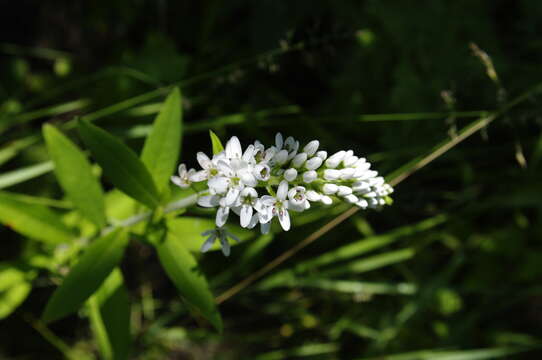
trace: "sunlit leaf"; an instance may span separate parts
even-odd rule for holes
[[[44,206],[35,204],[29,204],[28,202],[20,200],[16,194],[4,192],[0,192],[0,222],[13,230],[33,239],[40,240],[52,244],[66,243],[72,241],[74,235],[70,229],[65,225],[55,213]]]
[[[107,360],[117,360],[128,359],[131,344],[130,327],[130,304],[127,289],[125,288],[122,274],[119,269],[114,269],[102,285],[88,301],[90,322],[99,346],[103,358]]]
[[[82,138],[91,151],[93,155],[104,171],[105,176],[120,190],[144,204],[152,208],[156,207],[159,203],[159,195],[152,177],[145,166],[132,150],[110,134],[86,121],[79,121],[79,131]]]
[[[66,193],[68,197],[81,213],[94,223],[100,228],[106,224],[104,200],[102,188],[92,172],[91,166],[84,155],[77,146],[59,131],[50,125],[46,124],[43,128],[44,136],[49,153],[55,165],[55,173],[59,182]]]
[[[225,150],[220,140],[216,134],[211,130],[209,130],[210,138],[211,138],[212,148],[213,154],[217,154]]]
[[[27,297],[32,287],[30,282],[31,278],[35,276],[34,274],[30,274],[20,269],[13,264],[3,263],[0,266],[0,320],[10,315]]]
[[[178,88],[174,88],[167,98],[154,122],[151,132],[147,138],[144,145],[141,156],[142,161],[147,167],[152,175],[159,190],[161,190],[168,184],[170,176],[174,173],[178,160],[181,142],[182,118],[181,96]]]
[[[220,332],[222,332],[222,319],[215,305],[214,297],[210,290],[206,279],[199,268],[195,259],[179,240],[172,236],[166,236],[164,240],[156,246],[161,264],[169,277],[190,307],[197,310],[204,317]]]
[[[48,322],[54,321],[63,317],[77,310],[100,286],[105,279],[118,264],[122,258],[126,246],[128,242],[128,237],[124,230],[117,229],[102,237],[95,240],[85,251],[79,261],[69,273],[60,286],[55,291],[46,306],[43,316],[43,321]]]

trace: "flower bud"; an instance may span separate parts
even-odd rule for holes
[[[343,159],[343,163],[345,167],[350,167],[354,165],[357,161],[359,159],[357,156],[351,155],[353,156],[346,157]]]
[[[357,203],[359,200],[357,196],[353,194],[351,194],[344,197],[344,198],[347,202],[352,203]]]
[[[296,168],[298,168],[302,166],[305,162],[307,159],[307,154],[303,152],[298,154],[292,159],[292,166]]]
[[[356,204],[359,207],[363,209],[366,209],[368,206],[368,202],[364,199],[359,200]]]
[[[297,176],[298,173],[296,169],[294,168],[290,168],[284,172],[284,179],[290,182],[294,180]]]
[[[316,171],[312,170],[311,170],[303,173],[303,181],[306,183],[310,183],[315,180],[316,180],[317,176],[317,175]]]
[[[335,194],[338,191],[339,187],[338,185],[331,183],[326,183],[322,188],[323,193],[327,195]]]
[[[332,169],[328,169],[324,170],[324,179],[329,180],[335,180],[339,179],[341,175],[341,171],[340,170]]]
[[[353,168],[345,168],[340,170],[341,173],[340,178],[340,179],[347,180],[352,178],[356,170]]]
[[[353,191],[351,187],[341,185],[342,186],[338,186],[338,192],[337,192],[339,196],[344,196],[352,194]]]
[[[325,163],[326,167],[333,169],[337,167],[343,159],[346,152],[344,151],[339,151],[328,158]]]
[[[326,195],[323,195],[320,200],[324,205],[331,205],[333,202],[332,198]]]
[[[304,147],[303,152],[307,153],[310,156],[314,155],[316,152],[319,146],[319,142],[318,140],[314,140],[310,142]]]
[[[321,150],[322,151],[317,151],[315,155],[316,156],[322,159],[323,161],[326,160],[327,156],[327,151]]]
[[[322,164],[323,160],[321,158],[317,157],[314,157],[310,159],[305,163],[305,167],[309,170],[315,170],[319,168]]]
[[[306,196],[309,201],[318,201],[321,199],[322,195],[313,190],[310,190],[306,192]]]
[[[287,150],[283,150],[285,149],[279,151],[274,155],[273,160],[274,162],[279,165],[283,165],[287,160],[288,156],[288,154]]]

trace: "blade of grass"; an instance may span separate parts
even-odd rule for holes
[[[52,161],[46,161],[38,164],[25,167],[14,170],[0,175],[0,190],[23,182],[37,177],[47,173],[54,169],[54,165]]]

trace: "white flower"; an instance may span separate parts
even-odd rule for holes
[[[333,169],[335,168],[340,164],[344,157],[346,153],[345,151],[339,151],[328,158],[325,163],[326,167]]]
[[[301,212],[309,208],[310,208],[310,204],[307,199],[306,195],[306,191],[305,187],[299,186],[291,188],[288,192],[288,196],[289,202],[288,209],[296,211]]]
[[[179,176],[171,176],[171,181],[176,185],[182,188],[188,188],[191,184],[192,180],[190,178],[196,172],[195,169],[190,169],[188,172],[185,164],[180,164],[178,168],[178,172]]]
[[[240,159],[242,156],[242,150],[241,145],[238,138],[235,135],[228,140],[225,149],[226,156],[230,159]]]
[[[268,181],[271,175],[271,171],[270,167],[266,164],[265,163],[261,163],[254,166],[253,173],[253,174],[257,180],[262,181]]]
[[[283,180],[279,185],[277,192],[275,196],[266,195],[262,196],[262,202],[267,208],[268,215],[271,217],[277,216],[282,227],[284,231],[288,231],[290,228],[290,219],[288,211],[288,202],[286,199],[288,192],[288,183]]]
[[[217,238],[219,239],[221,245],[222,251],[225,256],[229,256],[230,252],[230,245],[227,238],[231,238],[237,242],[240,242],[239,238],[230,232],[225,228],[219,228],[214,229],[205,231],[200,235],[205,236],[209,236],[203,244],[200,251],[204,253],[210,250],[214,243]]]
[[[338,191],[339,187],[338,185],[331,183],[327,183],[323,185],[322,190],[324,194],[329,195],[335,194]]]
[[[240,216],[240,225],[245,228],[249,226],[253,215],[253,207],[255,206],[258,199],[258,193],[254,188],[250,187],[245,187],[241,192],[239,198],[239,206],[232,209]]]

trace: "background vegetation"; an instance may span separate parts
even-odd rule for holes
[[[218,252],[196,256],[215,296],[219,296],[225,332],[218,334],[203,318],[191,316],[148,241],[132,233],[121,266],[128,295],[113,309],[129,309],[132,359],[435,359],[538,358],[542,332],[542,247],[541,168],[542,148],[540,96],[542,80],[541,3],[536,1],[381,1],[289,2],[269,1],[92,1],[54,2],[25,0],[0,4],[0,223],[0,357],[14,359],[100,358],[99,338],[89,325],[92,305],[49,325],[39,319],[51,295],[71,268],[81,247],[53,245],[34,240],[48,230],[21,219],[13,208],[47,206],[71,230],[83,234],[87,228],[59,184],[41,133],[43,123],[51,123],[84,149],[72,121],[77,115],[118,136],[138,153],[172,84],[182,90],[183,126],[181,160],[194,167],[196,151],[210,152],[209,128],[223,140],[235,134],[246,144],[256,139],[271,143],[276,130],[306,142],[316,138],[330,152],[348,148],[367,157],[379,171],[397,184],[393,206],[380,211],[357,212],[295,254],[290,250],[348,208],[342,204],[297,218],[291,232],[253,238],[235,247],[229,259]],[[110,223],[143,211],[141,207],[125,207],[110,182],[102,179]],[[294,255],[236,293],[225,292],[285,253]],[[199,244],[198,223],[191,220],[185,224],[183,240]],[[205,217],[210,213],[190,207],[182,216]]]

